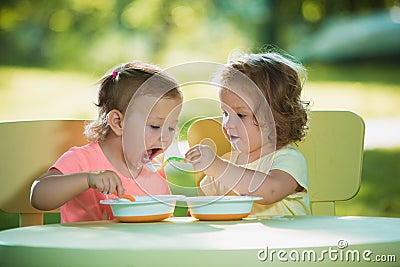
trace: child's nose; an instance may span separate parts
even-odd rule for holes
[[[235,124],[235,118],[234,120],[233,116],[228,116],[224,118],[223,121],[223,127],[226,128],[234,128]]]

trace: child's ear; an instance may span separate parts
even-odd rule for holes
[[[123,120],[123,114],[118,110],[114,109],[110,111],[108,115],[108,123],[113,132],[118,136],[122,136]]]

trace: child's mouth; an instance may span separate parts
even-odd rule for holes
[[[146,164],[147,163],[152,161],[152,159],[163,152],[163,149],[161,148],[153,148],[145,151],[142,157],[142,163]]]
[[[237,142],[240,138],[237,136],[231,136],[233,135],[229,136],[230,142]]]

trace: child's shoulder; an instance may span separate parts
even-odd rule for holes
[[[276,150],[274,157],[277,158],[291,158],[294,160],[306,161],[305,160],[305,158],[303,154],[297,149],[293,146],[292,145],[288,145]]]
[[[97,142],[93,142],[82,146],[74,146],[65,151],[61,157],[62,158],[80,158],[80,159],[89,157],[92,155],[97,155],[102,154],[101,148]]]
[[[92,142],[82,146],[75,146],[71,147],[68,151],[81,152],[98,151],[100,149],[101,149],[98,143],[96,142]]]
[[[276,153],[286,153],[301,154],[301,152],[292,145],[290,144],[288,145],[287,145],[277,150],[276,149]]]

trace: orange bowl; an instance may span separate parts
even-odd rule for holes
[[[154,195],[150,196],[134,196],[136,201],[132,202],[128,200],[124,199],[113,199],[103,200],[99,203],[106,205],[110,205],[112,211],[115,218],[121,222],[147,222],[160,221],[170,217],[173,213],[177,200],[184,199],[184,196],[174,195]]]

